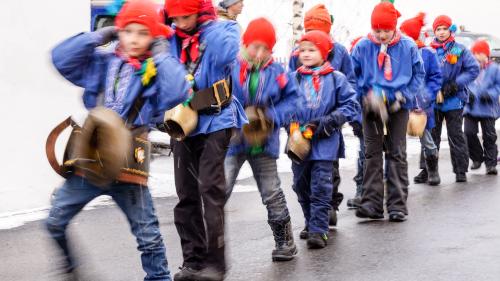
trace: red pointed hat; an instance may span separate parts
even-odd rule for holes
[[[485,40],[478,40],[472,45],[471,49],[472,53],[480,53],[484,54],[488,57],[490,57],[490,47],[487,41]]]
[[[131,23],[138,23],[147,26],[151,33],[155,37],[160,36],[164,36],[168,37],[172,34],[172,30],[167,26],[163,24],[163,17],[158,13],[158,9],[157,5],[153,2],[149,0],[131,0],[126,2],[125,2],[115,19],[115,24],[118,29],[122,29],[126,26]]]
[[[388,2],[382,2],[377,4],[374,9],[372,13],[371,20],[372,29],[395,30],[397,25],[397,20],[401,15],[397,9],[396,9],[392,3]]]
[[[165,3],[165,9],[167,13],[168,17],[188,16],[189,15],[198,14],[200,10],[201,6],[201,0],[166,0]]]
[[[304,24],[304,28],[307,30],[320,30],[325,32],[329,34],[332,26],[332,22],[331,17],[326,7],[322,4],[318,4],[305,13]]]
[[[248,25],[247,29],[243,35],[242,40],[244,46],[247,46],[253,42],[258,41],[264,42],[271,51],[273,49],[276,42],[276,36],[275,29],[272,23],[268,20],[264,18],[258,18],[251,21]]]
[[[333,44],[332,40],[329,35],[322,31],[316,30],[312,31],[310,31],[303,35],[299,42],[300,43],[305,41],[313,43],[320,51],[324,60],[326,60],[328,56],[328,53],[332,50],[333,46]]]
[[[415,40],[418,40],[420,36],[421,30],[422,28],[425,24],[424,19],[425,21],[425,13],[419,13],[416,17],[408,19],[401,24],[400,29],[403,32],[407,35]]]

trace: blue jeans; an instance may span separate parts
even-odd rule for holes
[[[328,233],[329,228],[328,224],[329,220],[328,212],[331,207],[331,200],[333,188],[332,177],[333,169],[333,165],[332,161],[306,161],[299,164],[292,163],[293,179],[293,189],[296,193],[304,214],[306,227],[310,233],[319,233],[323,234]]]
[[[426,164],[425,160],[427,157],[434,156],[438,156],[438,148],[433,139],[431,131],[427,129],[425,129],[423,134],[420,138],[421,147],[420,162],[420,168],[422,169],[426,169]]]
[[[68,260],[72,260],[66,244],[66,229],[72,218],[80,212],[85,205],[93,199],[101,195],[107,195],[111,196],[118,206],[125,214],[130,225],[132,233],[136,238],[138,245],[138,250],[142,252],[141,259],[143,268],[147,275],[144,280],[156,280],[169,281],[171,280],[166,257],[166,252],[162,237],[160,232],[158,220],[156,216],[151,195],[147,187],[131,184],[120,183],[111,185],[106,191],[93,185],[83,178],[76,176],[69,177],[62,187],[56,192],[46,225],[51,236],[57,242],[64,252]]]
[[[281,182],[278,175],[276,158],[275,159],[264,154],[260,154],[253,156],[245,154],[238,154],[240,155],[228,156],[225,159],[225,170],[227,187],[226,192],[226,200],[228,200],[233,190],[236,179],[241,168],[245,161],[248,161],[252,169],[257,185],[259,191],[261,195],[262,203],[266,206],[268,213],[268,218],[269,222],[279,222],[288,221],[290,217],[284,193],[280,186]]]

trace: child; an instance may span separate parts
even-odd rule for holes
[[[226,185],[224,171],[224,161],[233,129],[238,129],[247,122],[244,111],[237,99],[232,97],[229,88],[230,70],[238,55],[240,34],[238,24],[233,21],[216,21],[215,10],[210,0],[167,0],[165,4],[167,15],[173,20],[176,35],[171,38],[170,51],[184,64],[191,78],[194,94],[190,103],[199,114],[197,127],[188,137],[181,141],[175,141],[173,145],[176,189],[179,201],[174,210],[174,220],[180,237],[184,260],[182,270],[173,276],[175,280],[223,280],[226,269],[224,239],[224,205],[226,201]]]
[[[490,48],[488,43],[483,40],[478,40],[472,45],[471,50],[481,68],[480,74],[476,80],[469,85],[469,103],[465,106],[464,115],[464,128],[468,146],[470,157],[473,162],[471,169],[478,169],[484,161],[486,168],[486,174],[491,175],[497,175],[497,168],[496,170],[498,152],[496,142],[497,138],[495,126],[495,122],[500,116],[500,107],[499,103],[500,91],[500,66],[490,60]],[[480,122],[482,131],[483,144],[482,146],[477,135],[479,130],[478,124]]]
[[[401,15],[390,2],[381,2],[374,8],[371,19],[372,31],[367,37],[360,40],[356,45],[353,51],[352,56],[359,94],[363,96],[366,102],[363,106],[363,131],[365,139],[365,170],[363,180],[363,191],[361,205],[356,212],[356,216],[363,218],[380,219],[384,217],[384,207],[383,152],[385,147],[386,159],[387,208],[390,221],[404,221],[408,212],[406,203],[408,192],[408,170],[406,156],[406,133],[409,111],[415,107],[415,94],[422,84],[425,74],[422,60],[418,52],[418,48],[412,39],[401,35],[396,29],[397,20]],[[376,105],[380,111],[374,111],[371,105]],[[382,116],[384,111],[388,112],[387,117]]]
[[[302,64],[298,69],[296,73],[300,88],[299,95],[304,108],[298,109],[295,120],[301,126],[309,128],[314,132],[311,141],[311,150],[307,159],[300,163],[292,162],[292,169],[294,176],[293,188],[296,193],[304,214],[307,232],[307,246],[313,249],[325,247],[327,243],[329,218],[328,213],[331,207],[333,162],[337,160],[344,153],[341,144],[341,128],[344,123],[352,121],[360,109],[355,92],[343,74],[336,72],[326,58],[333,47],[332,39],[323,31],[310,31],[301,38],[299,48],[299,58]]]
[[[412,38],[416,43],[422,57],[424,64],[425,74],[425,82],[419,90],[417,94],[417,106],[418,110],[422,110],[426,113],[427,121],[424,133],[420,138],[421,146],[420,168],[423,170],[414,179],[414,183],[427,183],[430,185],[438,185],[440,181],[438,170],[438,150],[431,135],[431,131],[435,124],[434,117],[434,106],[436,102],[436,97],[442,85],[442,76],[440,67],[434,50],[425,46],[423,42],[419,40],[421,30],[424,25],[425,14],[421,12],[418,16],[407,20],[402,23],[400,29],[404,34]]]
[[[240,169],[244,162],[248,161],[253,171],[262,200],[268,210],[268,222],[273,232],[276,247],[271,254],[274,261],[292,260],[297,251],[293,238],[290,216],[284,194],[281,188],[277,168],[277,159],[279,155],[279,121],[289,115],[296,108],[287,104],[286,100],[296,96],[296,92],[293,82],[289,83],[284,68],[278,63],[274,62],[271,53],[276,41],[274,26],[267,19],[259,18],[250,22],[243,36],[243,46],[237,65],[233,71],[233,84],[235,88],[235,94],[244,107],[255,106],[265,110],[275,124],[274,128],[265,142],[260,145],[251,145],[246,142],[240,132],[231,145],[225,160],[225,164],[227,188],[227,198],[230,196]]]
[[[304,27],[306,32],[316,30],[322,31],[329,35],[333,24],[332,17],[329,12],[323,4],[314,5],[309,11],[306,12],[304,19]],[[354,87],[356,79],[354,73],[351,59],[347,50],[343,45],[334,41],[334,45],[327,58],[334,70],[339,71],[347,77],[350,84]],[[332,208],[329,213],[330,215],[330,225],[337,225],[337,212],[341,203],[343,200],[343,194],[337,191],[341,180],[339,170],[339,165],[338,161],[334,161],[333,187],[332,200]],[[289,61],[289,69],[293,71],[300,67],[301,65],[299,58],[299,50],[297,49],[293,51]],[[351,123],[354,132],[357,137],[362,139],[361,120],[361,113],[356,119],[356,121]],[[305,239],[307,235],[307,231],[305,228],[301,233],[301,238]],[[362,173],[362,161],[359,161],[358,164],[358,173]],[[361,186],[361,182],[357,180],[357,189],[360,193]],[[342,154],[339,158],[344,158]],[[343,145],[343,137],[342,139],[342,147]],[[359,158],[362,160],[364,157]]]
[[[115,20],[116,27],[109,27],[90,33],[82,33],[70,38],[59,45],[52,52],[53,63],[59,72],[72,83],[85,88],[84,99],[85,106],[89,109],[97,106],[97,94],[104,91],[104,106],[113,110],[125,119],[132,109],[135,100],[142,94],[144,104],[135,120],[131,120],[134,128],[145,127],[154,122],[153,117],[158,116],[186,99],[189,87],[184,78],[186,73],[176,59],[168,53],[166,40],[154,38],[168,36],[167,27],[161,24],[162,20],[158,15],[156,5],[148,0],[136,0],[125,3]],[[138,242],[138,248],[142,253],[141,258],[143,268],[147,275],[144,280],[171,280],[163,243],[151,196],[147,186],[120,182],[114,183],[101,189],[91,183],[86,179],[76,175],[71,175],[55,195],[53,205],[46,223],[51,236],[63,251],[67,262],[65,269],[70,273],[76,266],[69,250],[66,235],[66,228],[71,219],[80,212],[83,207],[94,198],[103,195],[110,195],[127,217],[132,231]],[[115,52],[104,52],[96,48],[111,41],[118,31],[119,45]],[[141,71],[145,65],[157,69],[156,77],[148,82],[144,82],[148,72]]]
[[[442,15],[436,18],[433,24],[433,28],[435,37],[431,45],[436,51],[441,68],[443,77],[443,82],[441,91],[442,95],[439,99],[443,98],[444,102],[436,104],[435,118],[436,124],[432,133],[434,141],[439,150],[440,146],[442,125],[443,121],[446,120],[446,124],[453,170],[456,175],[456,182],[467,182],[466,172],[468,171],[468,150],[465,137],[462,129],[463,123],[463,109],[468,99],[466,87],[477,78],[479,71],[479,66],[470,52],[466,47],[459,43],[455,42],[453,33],[456,28],[448,16]]]

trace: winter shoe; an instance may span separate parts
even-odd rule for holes
[[[177,272],[174,276],[174,281],[186,281],[195,280],[195,277],[196,279],[198,275],[197,274],[201,271],[187,266],[183,266],[181,269],[181,271]]]
[[[432,186],[435,186],[440,184],[440,178],[438,170],[438,158],[435,154],[430,156],[426,157],[425,161],[426,163],[428,174],[428,178],[427,183]]]
[[[426,169],[422,169],[420,173],[416,176],[414,178],[414,183],[418,184],[427,183],[428,179],[428,174]]]
[[[356,211],[356,216],[360,218],[379,219],[383,219],[384,217],[383,213],[376,212],[376,211],[371,208],[366,207],[361,205]]]
[[[480,168],[482,163],[483,162],[477,161],[473,161],[472,166],[471,164],[471,169],[474,170],[476,170]]]
[[[351,209],[355,209],[359,208],[359,207],[361,203],[361,197],[356,197],[347,200],[347,207]]]
[[[333,209],[331,209],[331,211],[330,209],[328,213],[329,215],[329,225],[332,226],[336,226],[337,224],[337,211]]]
[[[308,227],[306,226],[300,233],[299,237],[301,238],[299,239],[307,239],[308,237]]]
[[[389,221],[394,222],[402,222],[406,220],[406,215],[402,212],[396,211],[394,212],[390,212],[389,215]]]
[[[275,248],[272,252],[272,261],[288,261],[292,260],[297,253],[297,248],[294,242],[292,229],[290,220],[289,219],[286,221],[282,221],[278,222],[274,221],[270,221],[269,223],[273,232],[275,243]]]
[[[309,249],[318,249],[325,248],[327,244],[328,237],[327,234],[317,233],[309,233],[307,241],[307,245]]]
[[[208,266],[200,270],[195,274],[196,276],[193,280],[200,281],[223,281],[224,279],[224,272],[213,267]]]
[[[498,173],[497,169],[495,168],[497,167],[492,166],[490,167],[486,167],[486,174],[489,175],[497,175]]]
[[[456,182],[460,183],[463,182],[467,182],[467,177],[465,173],[460,173],[456,174]]]

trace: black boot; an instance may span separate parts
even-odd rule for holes
[[[465,173],[457,173],[456,176],[456,182],[467,182],[467,178]]]
[[[308,227],[306,226],[300,233],[299,237],[301,238],[299,239],[307,239],[308,237]]]
[[[432,155],[425,158],[428,174],[428,184],[432,186],[435,186],[440,184],[440,178],[438,170],[438,158],[436,155]]]
[[[198,277],[197,273],[198,274],[200,270],[188,266],[184,266],[180,269],[182,270],[178,272],[174,275],[174,281],[187,281],[194,280],[194,278]]]
[[[356,189],[356,193],[355,197],[347,200],[347,207],[352,209],[356,209],[360,206],[361,202],[362,189],[362,185],[357,185]]]
[[[272,252],[272,261],[288,261],[292,260],[297,253],[297,248],[294,242],[292,229],[290,219],[284,221],[269,221],[273,234],[275,242],[275,248]]]
[[[75,271],[76,265],[73,258],[69,248],[68,242],[66,238],[58,238],[60,239],[55,239],[56,242],[58,246],[59,246],[63,253],[63,257],[64,259],[63,264],[61,269],[66,273],[71,273]]]
[[[420,173],[415,177],[414,178],[414,183],[419,184],[423,183],[427,183],[428,179],[428,174],[426,169],[422,169]]]
[[[480,161],[473,161],[472,166],[471,164],[471,169],[474,170],[479,169],[481,166],[482,162]]]
[[[327,234],[315,233],[309,233],[307,241],[307,245],[309,249],[320,249],[326,247],[328,238]]]
[[[486,174],[489,175],[497,175],[498,173],[497,169],[495,168],[497,167],[491,166],[487,167],[486,168]]]
[[[337,211],[334,209],[330,209],[328,213],[329,215],[329,226],[336,226],[337,224]]]

